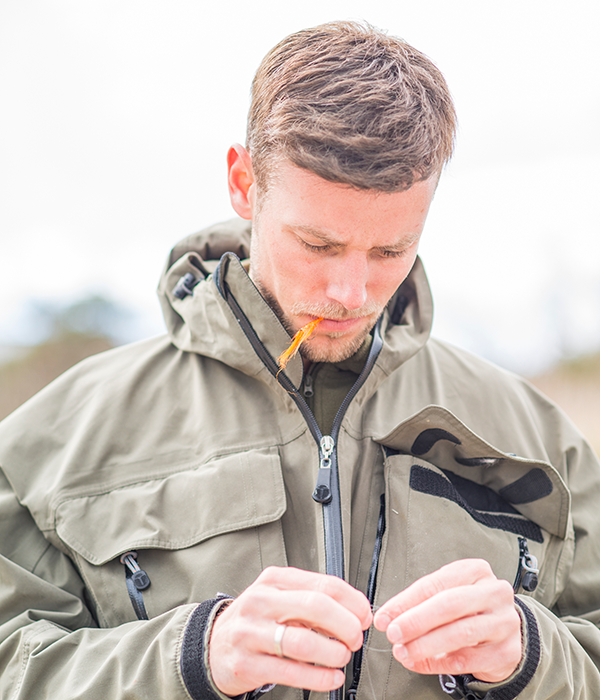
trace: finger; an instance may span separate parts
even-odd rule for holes
[[[274,622],[260,620],[258,624],[254,619],[238,614],[232,602],[216,620],[211,634],[209,652],[209,663],[213,679],[217,687],[226,695],[235,696],[269,683],[283,683],[296,679],[297,687],[304,687],[320,691],[333,689],[343,683],[343,673],[340,681],[336,665],[344,665],[351,657],[347,647],[339,641],[322,638],[312,643],[312,652],[317,657],[311,658],[311,640],[302,639],[299,632],[319,638],[318,634],[306,629],[286,629],[281,644],[281,652],[287,655],[297,654],[308,659],[309,662],[278,658],[275,646],[275,632],[278,627]],[[323,668],[316,672],[317,664]],[[295,668],[299,664],[304,670]]]
[[[354,651],[362,646],[363,634],[361,623],[357,616],[335,600],[323,593],[309,590],[282,590],[264,586],[258,586],[252,592],[248,591],[248,595],[242,596],[230,606],[231,614],[235,613],[250,622],[255,629],[265,628],[272,631],[271,622],[310,628],[326,636],[335,638]]]
[[[331,598],[350,611],[359,619],[363,630],[368,628],[372,621],[372,614],[369,601],[365,595],[339,577],[288,567],[267,567],[258,578],[254,584],[272,586],[285,590],[304,590],[322,593]]]
[[[345,682],[345,674],[339,669],[329,668],[286,659],[281,659],[276,656],[258,654],[250,656],[233,649],[229,656],[227,669],[216,677],[211,663],[211,669],[216,685],[224,694],[233,696],[245,693],[263,685],[271,683],[321,692],[326,692],[340,687]]]
[[[495,683],[503,681],[515,671],[521,660],[522,655],[521,640],[517,638],[507,643],[496,645],[482,645],[461,649],[453,653],[446,654],[420,660],[414,660],[411,656],[405,657],[400,647],[393,647],[393,656],[409,670],[424,674],[451,674],[455,675],[469,673],[479,680]]]
[[[514,608],[514,595],[512,587],[506,580],[489,579],[476,585],[462,586],[443,591],[401,614],[387,626],[387,638],[393,643],[406,643],[458,619],[484,616],[489,621],[489,616],[483,614],[492,613],[497,616],[503,612],[513,618],[517,614]],[[478,639],[473,643],[490,640]],[[460,646],[471,646],[465,643]]]
[[[314,631],[302,627],[286,626],[280,646],[283,656],[290,659],[332,668],[341,668],[350,662],[352,655],[347,646],[336,640],[324,636]],[[275,654],[273,639],[270,643]]]
[[[479,646],[498,646],[506,643],[510,644],[514,641],[520,650],[521,634],[519,617],[514,607],[507,612],[503,611],[499,614],[481,614],[462,618],[446,625],[441,626],[426,634],[406,643],[393,645],[396,649],[395,657],[399,660],[409,659],[415,662],[427,659],[441,658],[466,649]]]
[[[406,611],[443,591],[459,586],[470,585],[489,577],[495,577],[489,565],[485,560],[473,559],[466,559],[453,562],[426,576],[422,577],[388,601],[374,614],[374,626],[381,631],[386,631],[391,621]]]

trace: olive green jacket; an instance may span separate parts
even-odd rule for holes
[[[189,238],[172,251],[159,290],[169,333],[87,359],[62,376],[0,424],[0,697],[4,700],[126,700],[187,700],[213,696],[191,676],[203,664],[202,649],[189,640],[210,630],[210,616],[197,628],[198,604],[222,592],[235,597],[268,565],[290,565],[339,574],[365,592],[376,564],[374,606],[380,605],[414,580],[450,561],[470,557],[486,558],[498,576],[516,584],[526,652],[515,676],[497,686],[456,679],[488,699],[600,698],[600,466],[588,446],[560,411],[521,379],[429,337],[433,304],[419,260],[376,326],[366,367],[334,422],[335,451],[329,473],[318,444],[320,430],[302,405],[303,368],[298,357],[277,377],[272,362],[289,343],[289,337],[232,253],[215,263],[226,249],[246,258],[249,231],[240,223],[231,223]],[[393,660],[385,636],[371,629],[360,672],[357,698],[446,698],[438,678],[410,673]],[[132,550],[152,583],[139,594],[149,619],[142,619],[129,594],[132,571],[120,559]],[[531,593],[522,590],[522,544],[539,561],[538,585]],[[302,700],[302,691],[277,686],[268,697]],[[312,497],[318,480],[334,497],[323,505]],[[384,516],[385,532],[376,538],[380,513]]]

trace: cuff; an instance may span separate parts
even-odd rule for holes
[[[208,657],[208,642],[216,618],[234,598],[219,593],[216,598],[204,601],[195,608],[189,619],[184,633],[181,651],[181,673],[188,692],[193,700],[232,700],[230,696],[224,695],[215,685],[210,672]],[[234,700],[254,700],[266,692],[273,689],[274,685],[266,685],[258,689],[235,697]]]
[[[439,678],[442,689],[447,695],[456,700],[463,698],[470,700],[513,700],[522,692],[533,676],[539,664],[541,651],[539,629],[534,615],[526,604],[518,598],[514,600],[521,618],[521,625],[524,651],[522,660],[518,667],[512,675],[501,683],[492,684],[477,680],[471,675],[454,676],[450,675],[441,675]]]

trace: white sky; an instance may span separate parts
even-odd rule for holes
[[[504,0],[501,4],[476,0],[342,0],[306,0],[301,3],[180,0],[2,0],[0,10],[0,343],[19,343],[32,337],[25,312],[30,299],[67,301],[91,292],[102,292],[141,313],[140,335],[163,331],[154,289],[169,247],[186,234],[233,215],[226,195],[225,152],[232,141],[244,141],[249,84],[260,59],[273,44],[292,31],[333,19],[365,19],[404,38],[429,55],[445,73],[455,98],[461,126],[456,154],[439,187],[421,249],[436,299],[435,334],[521,372],[536,371],[563,353],[600,347],[600,227],[598,213],[600,145],[600,4],[594,0]]]

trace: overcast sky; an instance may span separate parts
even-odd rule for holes
[[[249,86],[254,71],[265,52],[288,32],[333,19],[363,19],[404,38],[429,55],[445,73],[456,101],[461,126],[455,158],[441,180],[421,248],[436,302],[435,334],[520,372],[538,371],[560,355],[600,348],[600,228],[598,212],[600,145],[600,4],[596,0],[546,1],[415,0],[305,0],[301,3],[171,0],[1,0],[0,17],[0,345],[34,339],[26,311],[32,299],[68,302],[89,293],[104,293],[140,313],[136,335],[162,333],[162,322],[154,291],[165,255],[180,237],[233,214],[226,195],[225,154],[230,143],[244,140]]]

